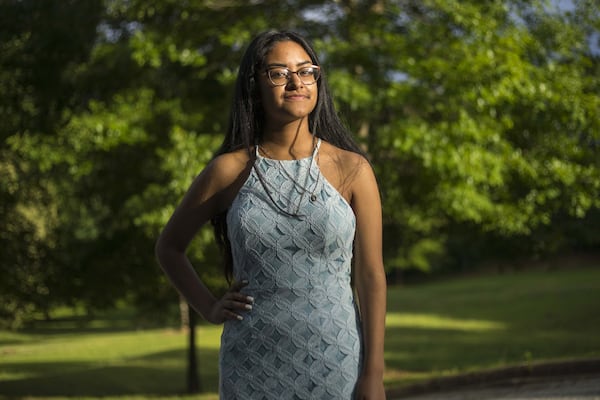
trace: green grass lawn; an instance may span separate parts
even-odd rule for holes
[[[530,271],[502,275],[467,278],[391,290],[388,297],[389,301],[386,337],[386,361],[389,372],[388,383],[393,384],[477,370],[547,361],[600,356],[600,268],[549,271]]]
[[[600,267],[550,271],[530,271],[501,275],[463,278],[406,287],[389,288],[386,346],[387,385],[407,384],[435,377],[483,369],[549,360],[600,357]],[[36,329],[17,332],[0,332],[0,398],[45,399],[84,398],[123,399],[140,399],[150,397],[157,399],[184,398],[185,374],[186,334],[172,328],[134,330],[126,317],[117,318],[113,316],[108,320],[98,319],[82,328],[73,317],[50,323],[39,323]],[[201,325],[199,329],[198,349],[205,395],[187,397],[197,399],[216,399],[218,350],[220,327]]]

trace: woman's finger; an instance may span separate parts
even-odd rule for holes
[[[246,302],[231,300],[227,300],[223,303],[225,303],[225,308],[231,310],[237,309],[242,310],[252,310],[252,304]]]
[[[243,320],[243,316],[235,312],[237,311],[248,311],[252,310],[252,304],[254,303],[254,299],[250,296],[245,295],[240,292],[242,288],[248,285],[248,281],[242,280],[244,281],[234,282],[218,303],[218,308],[221,309],[220,313],[223,319]]]
[[[247,304],[252,304],[254,301],[253,297],[237,292],[229,292],[224,296],[224,300],[236,301],[239,302]]]
[[[225,319],[242,320],[243,320],[243,317],[240,315],[226,309],[224,311],[224,315]]]
[[[229,289],[229,292],[239,292],[243,287],[247,286],[249,282],[246,280],[241,280],[243,281],[235,282],[233,283]]]

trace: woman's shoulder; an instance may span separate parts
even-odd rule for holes
[[[253,149],[240,148],[229,152],[223,153],[215,157],[212,162],[219,165],[226,165],[234,167],[244,165],[250,160]]]
[[[373,173],[370,163],[362,154],[349,150],[343,149],[326,141],[322,140],[319,155],[319,166],[326,179],[351,203],[355,193],[362,186],[362,182],[369,178]]]
[[[369,161],[361,154],[354,151],[343,149],[329,142],[322,139],[321,142],[320,154],[324,155],[333,162],[340,168],[345,171],[355,171],[364,168],[365,166],[370,167]]]
[[[223,184],[227,185],[237,180],[242,179],[247,176],[252,166],[254,160],[251,156],[252,152],[247,149],[239,149],[233,151],[221,154],[215,157],[206,167],[204,172],[211,176],[215,180]]]
[[[330,174],[334,179],[337,174],[330,169],[338,170],[337,175],[339,180],[336,181],[336,187],[340,192],[352,206],[356,214],[363,213],[364,208],[356,205],[361,204],[369,204],[379,202],[377,181],[371,164],[366,157],[359,153],[343,149],[326,142],[322,142],[323,151],[330,164],[329,168]]]
[[[221,154],[215,157],[209,164],[212,168],[218,170],[222,172],[238,172],[247,168],[249,164],[253,162],[251,155],[253,150],[245,149],[244,148]]]

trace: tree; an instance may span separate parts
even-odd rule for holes
[[[3,27],[0,37],[0,123],[0,201],[0,220],[3,228],[0,232],[0,268],[3,278],[1,282],[0,320],[16,325],[35,310],[47,314],[59,301],[49,292],[53,283],[62,280],[53,252],[58,240],[53,233],[58,225],[60,203],[56,201],[57,187],[47,177],[46,167],[52,160],[45,159],[41,166],[29,157],[29,152],[36,153],[36,147],[25,148],[32,143],[31,137],[51,137],[75,110],[71,108],[75,88],[71,76],[74,67],[86,57],[93,45],[96,25],[101,11],[100,2],[91,1],[84,4],[72,1],[59,2],[3,1],[0,5],[0,22]]]
[[[156,266],[152,250],[156,236],[195,175],[204,167],[222,138],[238,62],[246,44],[259,31],[280,27],[300,31],[316,44],[339,109],[368,152],[379,179],[385,215],[385,251],[387,272],[465,268],[495,256],[546,255],[565,249],[597,247],[600,212],[600,119],[599,14],[593,1],[574,1],[572,10],[558,10],[546,1],[339,0],[334,2],[266,0],[255,6],[239,0],[224,2],[180,2],[168,0],[46,1],[0,0],[0,141],[0,271],[0,321],[14,326],[39,313],[50,317],[56,305],[80,305],[92,312],[124,300],[136,305],[143,315],[169,315],[157,312],[178,303],[178,297]],[[210,230],[202,229],[189,252],[203,279],[217,291],[225,288]]]
[[[580,221],[598,207],[599,176],[597,139],[599,131],[597,79],[589,66],[598,64],[598,54],[593,54],[585,39],[597,30],[598,12],[590,3],[580,2],[572,16],[552,11],[548,2],[465,2],[433,1],[342,2],[341,13],[331,35],[323,38],[322,47],[327,53],[334,87],[342,109],[353,118],[349,121],[365,139],[382,185],[387,235],[394,243],[388,243],[386,265],[389,269],[416,268],[427,270],[451,265],[472,264],[486,257],[508,254],[550,253],[566,245],[549,246],[539,232],[549,229],[559,233],[564,220]],[[584,14],[588,24],[578,24]]]

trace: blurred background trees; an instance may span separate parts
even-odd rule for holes
[[[4,325],[17,326],[32,315],[50,315],[56,306],[78,306],[92,312],[125,300],[154,320],[179,299],[155,264],[153,250],[154,240],[195,175],[203,168],[222,139],[237,66],[245,46],[256,33],[272,28],[295,30],[307,36],[317,48],[341,113],[368,151],[380,182],[384,208],[386,267],[392,282],[413,271],[432,274],[466,270],[491,261],[550,256],[563,252],[594,250],[600,243],[600,15],[595,1],[450,1],[446,0],[346,1],[225,1],[121,0],[69,1],[0,0],[0,313]],[[201,231],[189,252],[201,274],[217,291],[224,286],[210,228]]]

